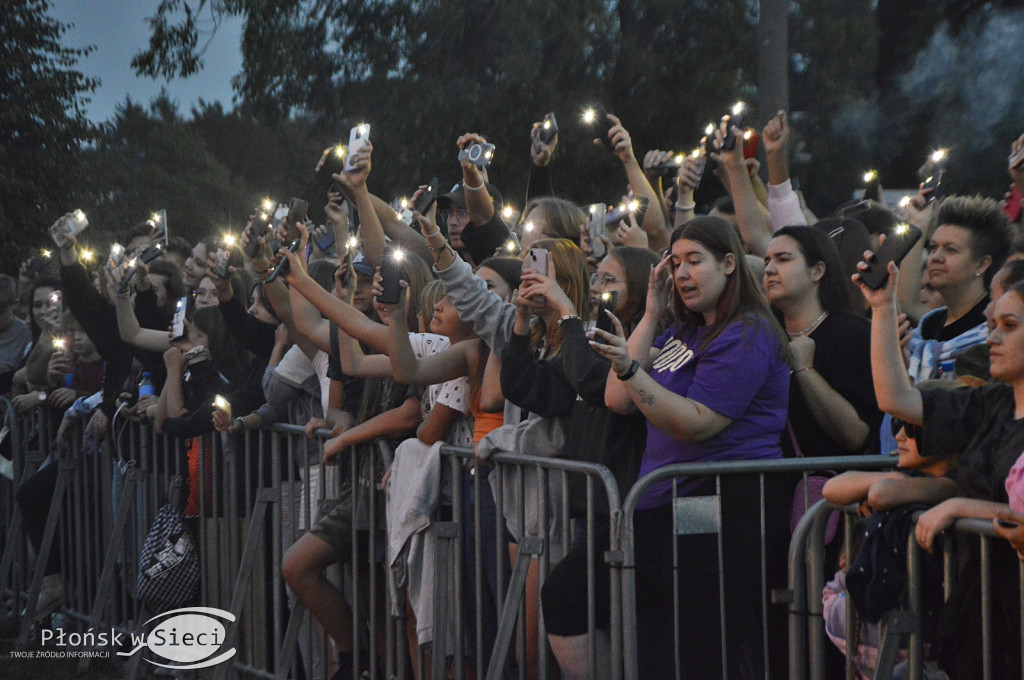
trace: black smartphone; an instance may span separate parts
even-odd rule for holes
[[[601,104],[593,108],[593,119],[592,123],[595,128],[596,138],[600,139],[603,144],[608,151],[613,152],[615,147],[608,135],[614,124],[607,117],[608,113]]]
[[[648,207],[649,201],[645,196],[628,200],[612,211],[606,214],[604,221],[606,227],[618,228],[618,223],[622,220],[627,219],[628,213],[633,212],[638,226],[642,226],[643,221]]]
[[[347,150],[343,144],[338,144],[330,149],[323,163],[316,172],[315,175],[318,185],[325,191],[331,191],[332,187],[334,183],[332,175],[342,173],[344,169],[345,161]]]
[[[265,283],[270,283],[280,276],[287,275],[290,270],[290,262],[284,255],[273,272],[269,275],[265,281]],[[297,252],[301,244],[301,239],[295,239],[288,245],[288,250],[293,253]]]
[[[877,171],[873,170],[869,170],[863,174],[864,188],[861,196],[861,200],[877,200],[880,185]]]
[[[189,299],[186,295],[177,301],[174,315],[172,321],[172,342],[184,339],[186,333],[184,323],[188,305]]]
[[[925,190],[930,189],[931,191],[924,195],[925,205],[930,204],[943,195],[943,177],[948,155],[942,151],[937,151],[932,156],[932,165],[931,174],[925,179],[922,189]]]
[[[358,236],[360,225],[360,217],[358,211],[352,202],[346,201],[348,205],[349,217],[349,222],[348,231],[351,236]]]
[[[164,245],[158,242],[151,245],[144,251],[143,251],[139,257],[143,264],[148,264],[159,257],[163,252]]]
[[[383,292],[377,297],[377,301],[383,304],[397,304],[401,289],[400,284],[402,269],[402,262],[405,256],[403,250],[389,247],[385,249],[381,265],[381,272]]]
[[[306,218],[309,206],[308,202],[302,199],[293,197],[290,202],[287,215],[284,220],[288,239],[293,240],[300,237],[297,228],[298,224],[303,223]]]
[[[860,280],[871,289],[877,290],[883,287],[888,279],[888,263],[893,262],[899,265],[902,260],[921,237],[923,233],[917,227],[907,224],[901,224],[890,234],[874,254],[866,270],[859,272]]]
[[[433,177],[431,181],[430,185],[427,191],[420,195],[419,199],[410,207],[413,212],[417,212],[425,216],[437,199],[438,193],[438,185],[439,181],[437,177]]]
[[[545,117],[538,131],[538,138],[546,144],[550,144],[559,131],[554,112],[549,112]]]
[[[611,290],[602,292],[598,295],[598,299],[596,323],[596,328],[605,331],[614,335],[615,331],[613,322],[606,312],[607,311],[614,313],[617,305],[618,291]],[[595,335],[595,341],[602,342],[603,339],[599,336]]]
[[[255,257],[258,252],[258,238],[264,236],[271,223],[273,216],[273,208],[269,209],[265,206],[260,206],[256,211],[255,215],[250,223],[246,228],[249,233],[249,240],[244,249],[245,254],[251,258]]]
[[[732,108],[729,115],[729,122],[724,136],[722,148],[723,151],[730,151],[735,147],[737,140],[737,136],[732,132],[733,126],[743,131],[747,112],[746,105],[742,102],[737,102]]]
[[[651,167],[649,170],[652,174],[657,174],[661,176],[665,176],[681,168],[686,158],[685,154],[675,154],[665,161],[657,165]]]
[[[230,253],[222,248],[218,248],[214,256],[215,264],[213,272],[217,277],[224,279],[229,278],[229,269]]]
[[[43,256],[37,256],[31,259],[26,268],[26,276],[28,279],[32,279],[45,269],[51,260],[49,257]]]

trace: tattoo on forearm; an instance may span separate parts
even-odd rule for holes
[[[655,402],[655,395],[642,388],[637,390],[637,394],[639,401],[639,403],[647,405],[653,405]]]

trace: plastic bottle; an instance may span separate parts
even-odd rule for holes
[[[139,397],[148,396],[154,396],[155,392],[150,373],[148,372],[143,372],[138,391]]]

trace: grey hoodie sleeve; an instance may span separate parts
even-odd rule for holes
[[[516,313],[515,305],[503,302],[495,293],[487,290],[486,283],[474,274],[469,264],[457,257],[453,265],[442,271],[435,270],[442,282],[445,293],[455,307],[461,320],[472,323],[475,332],[490,348],[493,353],[501,354],[511,335]]]

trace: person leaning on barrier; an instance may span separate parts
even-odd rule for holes
[[[915,530],[918,543],[929,552],[938,548],[957,518],[993,519],[1005,510],[1007,498],[1004,481],[1024,446],[1024,400],[1019,395],[1024,394],[1024,285],[1017,284],[996,301],[993,310],[994,327],[988,334],[991,376],[999,382],[980,388],[967,388],[950,391],[921,390],[913,385],[903,367],[897,332],[895,290],[898,283],[898,267],[888,264],[889,281],[877,292],[859,284],[872,309],[871,360],[876,395],[881,409],[904,422],[923,427],[917,443],[927,455],[940,455],[949,451],[962,451],[957,480],[957,495],[920,515]],[[957,540],[958,576],[940,618],[939,659],[941,667],[954,677],[972,677],[981,666],[980,581],[982,567],[976,542]],[[993,677],[1006,677],[1020,670],[1020,608],[1017,569],[1008,544],[999,540],[992,545],[993,623]]]
[[[13,375],[20,363],[32,339],[30,330],[25,322],[14,315],[17,298],[15,280],[8,276],[0,274],[0,396],[5,395],[10,391],[13,379]]]
[[[647,440],[640,471],[641,476],[667,465],[694,461],[765,460],[782,458],[778,440],[784,428],[791,367],[787,363],[787,337],[768,308],[760,288],[750,272],[737,232],[723,219],[699,216],[672,233],[670,250],[650,275],[644,316],[627,341],[617,318],[615,334],[597,330],[592,346],[612,364],[607,377],[605,398],[609,409],[622,414],[638,411],[648,419]],[[658,649],[640,655],[641,677],[660,677],[671,673],[673,581],[672,566],[672,497],[714,493],[714,479],[688,478],[680,481],[664,480],[650,487],[639,502],[634,519],[639,640]],[[707,595],[718,590],[717,537],[700,535],[681,538],[679,583],[686,611],[680,612],[682,663],[693,674],[720,675],[719,656],[708,651],[718,648],[718,599]],[[758,662],[762,631],[752,630],[761,624],[738,612],[760,597],[744,587],[751,579],[728,580],[725,620],[730,649],[736,665]],[[759,525],[736,524],[723,528],[726,571],[759,558],[747,532],[760,533]],[[722,494],[722,515],[728,523],[750,515],[748,494],[742,500]],[[576,637],[562,652],[582,672],[586,670],[586,640]],[[658,337],[659,320],[671,296],[675,312],[672,327]],[[671,272],[672,280],[662,283],[661,272]]]

